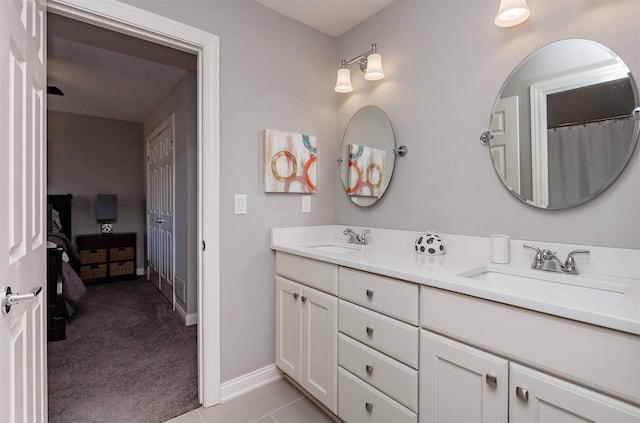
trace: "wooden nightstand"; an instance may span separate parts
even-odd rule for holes
[[[111,234],[92,234],[76,236],[76,245],[81,258],[80,275],[84,282],[89,284],[94,283],[110,282],[118,280],[132,279],[136,277],[136,233],[115,233]]]

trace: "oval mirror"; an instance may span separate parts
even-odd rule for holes
[[[369,105],[362,108],[356,112],[350,121],[345,131],[342,142],[340,160],[340,172],[343,185],[347,194],[354,203],[360,206],[370,206],[376,203],[378,199],[382,197],[388,186],[392,176],[395,160],[395,139],[391,123],[384,111],[376,106]]]
[[[504,185],[519,199],[533,206],[548,209],[564,209],[584,203],[604,191],[620,174],[629,160],[638,141],[640,118],[640,107],[637,88],[630,71],[621,58],[605,46],[592,41],[580,39],[568,39],[546,45],[525,58],[512,72],[504,83],[496,99],[490,119],[490,132],[483,134],[483,144],[490,146],[491,158],[497,173]]]

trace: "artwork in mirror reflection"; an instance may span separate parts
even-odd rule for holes
[[[347,193],[351,196],[380,197],[382,194],[382,189],[385,173],[385,159],[386,151],[357,144],[349,144],[349,160],[348,164],[349,174],[349,184],[347,188]]]
[[[640,106],[637,89],[630,71],[622,59],[606,47],[589,40],[572,39],[559,41],[543,47],[530,55],[517,66],[504,83],[494,105],[490,121],[490,130],[493,135],[490,144],[491,159],[502,182],[516,197],[533,206],[550,209],[563,209],[581,204],[600,194],[619,176],[632,154],[637,143],[640,118]]]
[[[316,185],[317,138],[314,136],[267,129],[264,138],[264,192],[292,193],[316,193]]]
[[[382,197],[389,185],[393,172],[395,161],[395,139],[390,120],[382,109],[376,106],[369,105],[361,108],[354,114],[346,128],[343,137],[339,162],[341,179],[346,193],[352,202],[359,206],[365,207],[373,205]]]

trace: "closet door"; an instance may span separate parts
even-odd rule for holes
[[[151,137],[147,149],[147,227],[148,240],[147,257],[148,277],[161,291],[170,302],[175,305],[174,278],[174,126],[172,120],[160,127],[156,135]]]

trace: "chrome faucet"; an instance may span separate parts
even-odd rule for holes
[[[574,254],[590,254],[590,250],[584,249],[574,250],[568,253],[567,258],[563,264],[557,256],[556,252],[546,249],[541,249],[536,246],[529,244],[523,244],[523,247],[532,249],[536,251],[531,267],[533,269],[572,274],[573,275],[578,275],[579,273],[578,269],[575,263]]]
[[[364,230],[359,236],[353,229],[349,228],[346,228],[343,232],[344,235],[348,235],[349,237],[349,243],[364,245],[368,244],[367,243],[367,239],[366,235],[370,233],[371,231],[367,229],[368,230]]]

